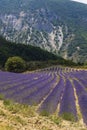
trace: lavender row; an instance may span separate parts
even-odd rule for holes
[[[23,74],[19,75],[20,74],[16,74],[13,78],[8,80],[8,75],[4,75],[4,77],[1,81],[0,84],[2,87],[4,85],[5,87],[5,85],[17,82],[21,82],[25,80],[30,80],[36,77],[40,77],[44,75],[41,74],[25,74],[27,75]],[[6,77],[7,80],[5,80]],[[43,74],[45,75],[47,74]],[[12,75],[12,74],[11,73],[11,75]],[[1,79],[1,76],[0,78]]]
[[[81,84],[80,85],[78,81],[75,80],[73,81],[76,89],[76,91],[78,98],[79,103],[81,112],[82,114],[84,123],[87,125],[87,91],[85,91],[83,86]]]
[[[87,80],[85,79],[79,79],[79,81],[82,85],[83,87],[84,85],[84,88],[87,92]]]
[[[22,79],[22,82],[18,82],[9,84],[9,86],[7,83],[7,86],[4,86],[0,88],[0,92],[12,91],[16,91],[14,90],[18,91],[21,90],[26,87],[28,87],[37,83],[40,81],[46,80],[46,79],[50,77],[47,76],[42,76],[44,77],[40,77],[36,79],[30,78],[30,80],[25,80],[23,81]],[[22,88],[22,86],[23,86],[23,87]]]
[[[15,88],[15,91],[14,89],[12,93],[12,91],[8,91],[8,93],[6,93],[5,97],[8,98],[12,98],[16,100],[20,99],[21,98],[25,97],[29,95],[37,90],[42,87],[53,78],[51,77],[45,77],[45,79],[40,79],[35,82],[32,82],[32,85],[31,83],[24,87],[23,85],[23,89],[21,86],[22,89],[19,90]],[[10,92],[11,92],[11,93],[10,94]]]
[[[74,90],[70,81],[68,80],[66,80],[65,90],[63,95],[62,100],[60,104],[60,108],[59,115],[64,117],[66,119],[73,120],[77,120],[77,112],[75,102]]]
[[[22,100],[23,103],[26,103],[30,105],[36,105],[40,103],[44,98],[45,96],[49,94],[50,91],[53,87],[56,81],[56,77],[53,78],[55,79],[53,79],[44,86],[42,87],[38,90],[33,93]]]
[[[58,104],[60,101],[62,94],[64,91],[64,81],[61,77],[59,81],[59,82],[55,87],[51,93],[46,99],[41,106],[38,111],[41,113],[45,112],[49,114],[53,114],[56,110],[58,106]]]

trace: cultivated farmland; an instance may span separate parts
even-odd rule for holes
[[[66,68],[55,66],[56,67],[52,67],[41,70],[36,71],[29,73],[19,74],[15,73],[5,72],[0,71],[0,95],[3,95],[4,99],[9,99],[15,102],[22,104],[26,104],[32,106],[37,106],[37,112],[42,115],[51,115],[57,113],[58,117],[62,117],[67,120],[76,121],[78,122],[79,118],[83,118],[82,119],[85,125],[87,125],[87,71],[85,70],[80,70],[66,67]]]

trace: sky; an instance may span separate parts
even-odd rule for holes
[[[71,0],[73,1],[77,1],[78,2],[87,4],[87,0]]]

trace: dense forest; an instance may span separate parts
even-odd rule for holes
[[[27,63],[31,67],[37,64],[37,65],[40,69],[40,66],[46,67],[46,66],[59,64],[60,65],[77,65],[71,61],[66,60],[49,52],[41,49],[39,47],[35,47],[30,45],[19,44],[13,43],[10,42],[5,40],[4,38],[0,37],[0,66],[3,67],[4,67],[5,63],[9,57],[18,56],[24,59]]]

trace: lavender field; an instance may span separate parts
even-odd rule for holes
[[[79,105],[81,115],[84,122],[87,126],[87,71],[85,70],[79,70],[71,68],[64,68],[55,66],[55,67],[48,68],[29,73],[19,74],[15,73],[5,72],[0,71],[0,95],[4,95],[2,96],[6,99],[9,99],[15,102],[21,103],[22,104],[33,105],[37,106],[37,112],[38,112],[43,115],[47,115],[57,113],[61,118],[61,116],[68,120],[79,121],[78,108]]]

